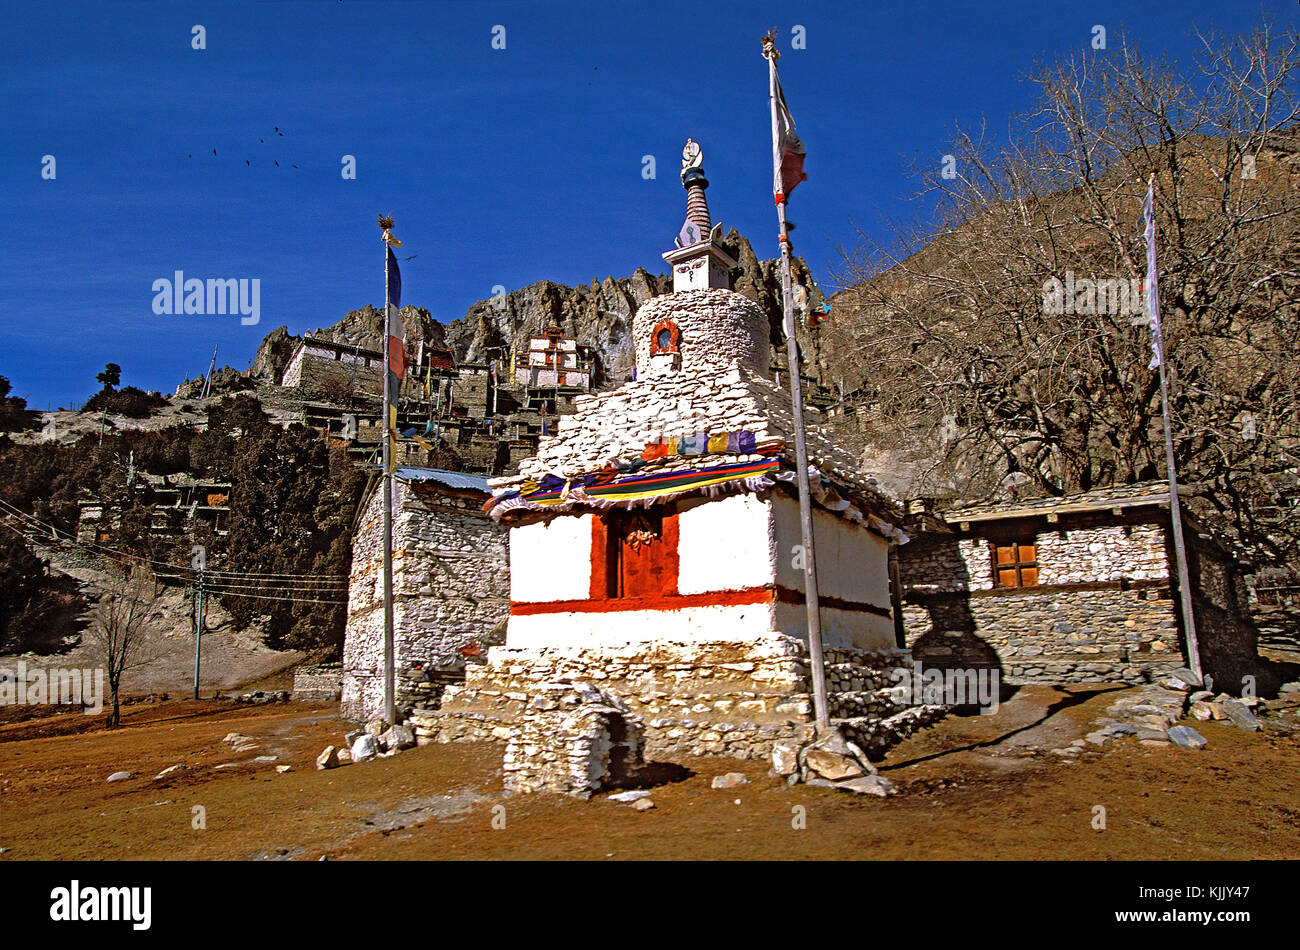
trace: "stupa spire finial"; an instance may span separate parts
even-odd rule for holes
[[[663,258],[673,265],[674,291],[707,288],[730,289],[730,272],[737,264],[720,245],[721,225],[712,223],[705,192],[709,184],[702,166],[702,148],[689,137],[682,153],[682,183],[687,192],[687,208],[686,219],[676,239],[677,250],[666,253]]]

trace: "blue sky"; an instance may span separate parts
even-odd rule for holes
[[[746,234],[761,257],[775,254],[767,80],[758,38],[772,25],[780,29],[782,84],[806,148],[809,179],[790,199],[796,246],[829,292],[836,245],[853,241],[852,221],[881,234],[885,218],[911,215],[909,164],[940,159],[954,124],[988,119],[995,129],[1030,101],[1026,76],[1036,64],[1087,46],[1094,24],[1125,30],[1145,49],[1183,60],[1194,52],[1193,25],[1244,33],[1266,9],[1280,25],[1295,24],[1294,0],[1179,0],[1056,2],[706,3],[519,3],[357,2],[66,3],[53,0],[0,6],[1,187],[0,372],[38,409],[84,401],[106,361],[121,363],[124,383],[165,391],[204,372],[215,344],[221,363],[245,369],[263,335],[282,323],[296,334],[333,323],[351,308],[382,301],[382,257],[375,212],[392,212],[403,242],[403,303],[419,304],[447,323],[499,285],[513,289],[543,278],[571,284],[629,274],[639,265],[658,273],[685,211],[678,171],[685,136],[703,143],[713,218]],[[261,279],[261,323],[251,327],[228,315],[155,315],[152,284],[178,270],[188,277]],[[805,27],[806,50],[790,49],[793,25]],[[344,155],[356,156],[356,179],[341,177]],[[642,178],[644,155],[656,156],[657,178]],[[206,30],[206,50],[190,46],[196,23]],[[41,178],[45,155],[55,156],[55,179]],[[491,46],[497,25],[505,27],[505,50]]]

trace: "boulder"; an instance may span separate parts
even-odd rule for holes
[[[712,780],[711,787],[715,789],[727,789],[750,783],[748,779],[744,774],[736,772],[730,772],[723,775],[715,776]]]
[[[120,771],[113,773],[107,778],[106,782],[115,782],[128,779],[132,777],[132,773],[128,771]]]
[[[391,727],[380,736],[380,741],[386,750],[390,751],[406,749],[415,746],[415,736],[411,728],[403,724],[398,724]]]
[[[1175,726],[1168,730],[1167,734],[1170,741],[1182,748],[1191,749],[1202,749],[1208,744],[1208,740],[1191,727],[1185,726]]]
[[[1193,718],[1199,721],[1208,721],[1214,719],[1214,710],[1211,704],[1203,701],[1197,701],[1192,703],[1189,709],[1189,715]]]
[[[1259,721],[1247,707],[1235,699],[1224,700],[1219,705],[1227,718],[1238,728],[1249,731],[1258,731],[1261,727]]]
[[[377,738],[383,734],[388,727],[386,721],[380,718],[375,718],[366,723],[365,732]]]
[[[656,807],[652,800],[648,798],[645,798],[635,801],[632,806],[634,810],[641,811],[646,811]]]
[[[316,759],[316,765],[318,770],[331,769],[339,765],[338,751],[335,746],[329,744]]]
[[[834,786],[840,789],[857,793],[885,797],[897,794],[897,789],[891,781],[878,774],[874,774],[838,782]]]
[[[796,772],[798,768],[798,744],[794,742],[777,742],[773,744],[772,751],[773,773],[779,776],[787,776]]]
[[[808,749],[805,758],[806,765],[819,776],[833,782],[859,777],[865,774],[863,768],[853,759],[848,756],[818,748]]]
[[[367,761],[376,757],[380,751],[378,738],[370,732],[368,727],[367,733],[359,737],[353,744],[350,751],[352,763],[359,763]]]
[[[617,793],[610,795],[608,800],[620,803],[633,803],[649,797],[652,793],[648,790],[635,790]]]

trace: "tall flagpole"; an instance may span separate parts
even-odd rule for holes
[[[392,224],[391,219],[386,219],[384,231],[384,271],[385,303],[381,331],[381,342],[384,355],[382,445],[383,544],[384,652],[383,686],[384,718],[389,725],[395,724],[394,626],[392,596],[392,464],[390,442],[390,354],[389,328],[390,314],[389,255],[388,234]]]
[[[1153,335],[1153,350],[1158,364],[1161,392],[1161,407],[1166,455],[1173,537],[1189,667],[1198,679],[1204,682],[1204,678],[1193,611],[1190,577],[1186,552],[1175,462],[1164,344],[1160,318],[1154,256],[1155,224],[1154,193],[1154,173],[1148,178],[1148,192],[1150,200],[1147,241],[1148,249],[1147,299],[1150,324]]]
[[[792,297],[791,256],[785,210],[785,194],[774,188],[779,227],[783,307],[795,437],[798,492],[804,561],[809,656],[815,718],[819,734],[830,728],[815,559],[806,438],[803,414],[802,386]],[[763,52],[769,63],[769,91],[773,147],[774,183],[780,182],[782,160],[777,109],[777,52],[774,41],[764,38]]]

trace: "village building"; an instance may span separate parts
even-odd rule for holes
[[[770,378],[770,321],[763,308],[729,288],[735,263],[722,248],[705,199],[706,179],[697,159],[682,170],[688,210],[677,248],[663,255],[673,269],[673,292],[647,300],[635,314],[636,378],[614,390],[583,396],[515,475],[492,479],[491,517],[510,527],[509,614],[505,644],[489,648],[486,664],[467,668],[465,685],[448,688],[440,709],[417,709],[412,722],[424,740],[501,738],[558,683],[593,683],[644,722],[645,752],[767,757],[777,741],[809,737],[812,718],[792,409],[789,394]],[[934,707],[907,707],[897,697],[889,671],[911,662],[897,644],[889,577],[890,547],[901,540],[902,509],[858,472],[855,460],[820,433],[816,412],[809,414],[808,450],[831,715],[865,748],[881,749],[937,713]]]
[[[1007,683],[1144,682],[1169,669],[1189,666],[1178,591],[1167,482],[1147,482],[1058,497],[969,506],[930,515],[920,503],[913,505],[910,542],[898,550],[906,643],[925,666],[953,668],[996,668]],[[1195,626],[1203,668],[1223,690],[1240,691],[1243,677],[1255,671],[1258,659],[1241,566],[1183,507]]]
[[[393,476],[393,601],[396,698],[399,708],[436,702],[445,683],[463,681],[467,665],[482,662],[489,646],[500,642],[509,607],[507,533],[481,510],[490,493],[484,476],[426,468],[400,467]],[[341,713],[362,722],[383,715],[384,626],[383,609],[383,494],[378,476],[369,485],[354,531],[342,671]]]

